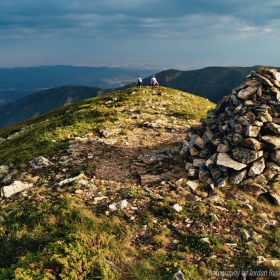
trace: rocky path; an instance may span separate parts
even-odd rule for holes
[[[168,149],[181,144],[185,137],[185,133],[183,133],[186,123],[183,123],[175,129],[169,131],[167,130],[160,134],[153,129],[141,128],[134,129],[130,134],[123,137],[119,135],[112,136],[108,138],[99,138],[88,135],[88,140],[84,143],[78,139],[73,141],[70,147],[73,151],[71,155],[74,159],[78,156],[87,158],[89,161],[89,173],[99,179],[103,179],[121,182],[131,181],[136,182],[139,180],[139,174],[144,174],[147,170],[147,165],[142,161],[138,157],[153,150],[161,150]],[[166,169],[170,169],[167,165]]]

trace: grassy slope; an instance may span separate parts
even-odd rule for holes
[[[44,115],[0,130],[0,137],[5,138],[14,133],[19,131],[23,127],[27,127],[28,131],[20,136],[5,142],[0,145],[0,165],[12,163],[16,165],[27,162],[37,156],[46,154],[50,154],[67,144],[67,139],[71,136],[80,136],[90,132],[97,133],[100,129],[108,127],[113,128],[115,122],[127,122],[128,118],[127,111],[134,110],[144,113],[149,107],[157,115],[157,108],[151,108],[157,103],[170,109],[168,118],[172,117],[195,120],[205,116],[207,110],[213,107],[213,103],[191,94],[185,93],[175,90],[160,87],[158,89],[159,95],[151,95],[151,88],[146,88],[142,95],[133,95],[130,89],[88,99],[66,106],[60,108]],[[166,91],[167,95],[160,95]],[[150,100],[149,104],[147,101],[148,97]],[[110,102],[115,99],[116,101]]]
[[[0,120],[0,127],[5,127],[19,122],[25,120],[44,114],[50,111],[65,105],[73,103],[88,98],[97,96],[103,93],[102,89],[94,87],[78,86],[64,86],[66,87],[54,88],[50,89],[37,93],[32,94],[4,106],[0,106],[0,113],[2,117]]]
[[[1,199],[0,216],[5,217],[5,221],[0,224],[0,239],[1,243],[0,260],[0,279],[95,279],[146,280],[172,279],[172,275],[180,269],[184,272],[186,279],[210,279],[208,271],[214,271],[254,267],[257,255],[280,257],[278,228],[271,226],[264,228],[265,218],[259,213],[268,212],[269,216],[278,217],[279,209],[267,206],[244,194],[250,201],[255,210],[254,214],[232,198],[238,189],[228,190],[227,197],[218,190],[214,191],[226,199],[226,204],[220,209],[203,202],[190,203],[186,201],[185,192],[186,188],[185,179],[150,186],[150,192],[138,185],[124,185],[120,187],[130,189],[129,200],[134,208],[129,207],[121,211],[108,213],[108,204],[95,204],[74,193],[76,189],[69,186],[66,192],[60,193],[56,186],[40,186],[28,197],[20,196],[16,199]],[[116,123],[122,123],[126,130],[130,130],[138,123],[129,112],[133,111],[142,114],[149,112],[161,117],[159,110],[160,106],[168,107],[165,117],[174,120],[199,120],[214,105],[203,98],[159,86],[155,95],[149,88],[122,91],[82,101],[59,109],[37,118],[0,130],[0,137],[5,137],[27,125],[33,128],[13,139],[0,143],[0,165],[5,164],[16,166],[19,174],[29,160],[39,155],[48,155],[68,145],[68,136],[81,136],[87,133],[97,133],[103,128],[114,127]],[[236,237],[238,227],[251,228],[263,236],[262,240],[242,244]],[[114,196],[114,189],[119,188],[116,183],[96,179],[95,184],[99,191],[98,195]],[[176,202],[183,206],[183,211],[179,213],[169,210]],[[201,197],[208,195],[202,188],[194,192]],[[236,242],[238,247],[229,248],[226,244]],[[209,238],[209,243],[200,241],[202,237]],[[147,225],[147,231],[140,229],[143,224]],[[216,276],[212,279],[222,279]]]

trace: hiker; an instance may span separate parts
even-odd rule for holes
[[[156,85],[160,85],[159,84],[156,79],[154,74],[151,79],[152,90],[153,89],[154,90]]]
[[[142,80],[140,76],[138,74],[137,83],[137,88],[141,88],[141,86]]]

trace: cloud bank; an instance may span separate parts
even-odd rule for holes
[[[39,1],[33,0],[2,0],[0,4],[0,35],[1,43],[0,66],[45,65],[61,64],[88,65],[126,66],[182,69],[186,70],[213,65],[229,66],[233,65],[248,66],[259,64],[266,65],[280,65],[277,47],[279,40],[280,21],[278,17],[280,2],[272,0],[264,1],[254,0],[215,0],[211,1],[207,0],[160,0],[136,0],[130,1],[124,0],[82,1],[62,0],[58,1],[50,0]]]

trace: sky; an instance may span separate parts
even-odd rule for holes
[[[160,70],[168,69],[185,70],[199,69],[210,66],[252,66],[257,65],[280,66],[280,0],[120,0],[0,0],[0,67],[13,67],[51,65],[95,66],[118,67],[148,68]]]

